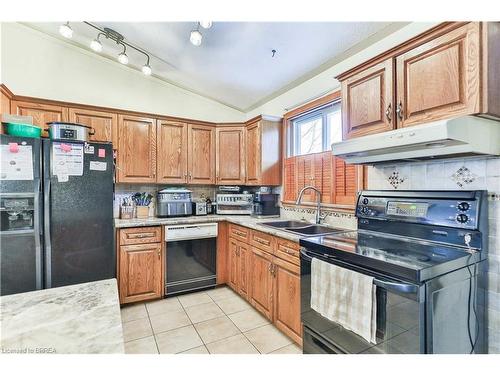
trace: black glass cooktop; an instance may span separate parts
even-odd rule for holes
[[[391,236],[374,234],[371,232],[352,231],[335,234],[304,239],[300,239],[300,244],[308,250],[321,254],[325,254],[334,261],[336,259],[359,266],[366,267],[393,277],[401,278],[417,282],[421,282],[451,271],[479,261],[480,257],[478,253],[470,252],[462,248]]]

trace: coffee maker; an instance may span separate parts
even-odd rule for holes
[[[254,193],[253,202],[253,209],[252,216],[257,218],[270,217],[280,217],[279,194],[276,194],[268,192],[263,192],[259,191],[259,192]]]

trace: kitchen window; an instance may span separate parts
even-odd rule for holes
[[[293,156],[304,155],[331,150],[331,143],[342,141],[341,114],[341,110],[340,101],[337,101],[321,108],[299,116],[291,120],[291,122],[288,152],[289,156]]]

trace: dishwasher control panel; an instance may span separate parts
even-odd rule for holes
[[[199,239],[206,238],[217,237],[218,231],[218,223],[202,223],[200,224],[169,225],[165,226],[165,238],[166,242],[178,241],[183,240]]]

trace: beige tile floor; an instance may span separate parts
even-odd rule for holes
[[[302,349],[276,328],[264,317],[242,298],[227,287],[214,289],[156,301],[125,306],[121,310],[126,353],[134,354],[171,354],[175,353],[190,354],[257,354],[261,353],[280,354],[302,354]]]

